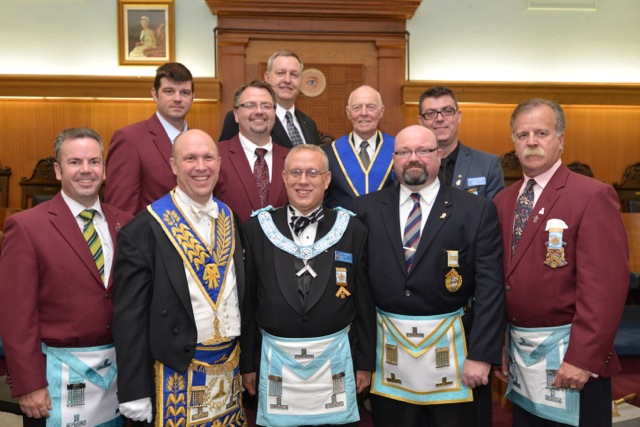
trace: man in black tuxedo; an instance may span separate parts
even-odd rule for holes
[[[251,298],[250,321],[250,327],[242,331],[241,370],[243,374],[243,384],[250,394],[258,393],[257,424],[288,426],[311,425],[355,425],[359,418],[356,395],[370,385],[370,373],[375,365],[375,315],[367,271],[367,233],[365,227],[349,211],[324,208],[322,204],[325,190],[331,179],[327,157],[322,149],[314,145],[302,144],[293,148],[287,156],[283,176],[289,200],[288,206],[273,210],[266,207],[242,225],[246,252],[247,297]]]
[[[267,70],[264,75],[264,80],[271,85],[276,95],[277,104],[275,124],[271,132],[272,141],[276,144],[289,148],[301,143],[320,145],[316,123],[307,115],[295,108],[295,101],[300,90],[303,62],[295,52],[288,50],[280,50],[272,54],[268,61]],[[224,141],[232,139],[238,134],[239,130],[233,111],[229,111],[225,117],[219,141]]]
[[[225,421],[226,425],[243,426],[246,420],[242,406],[239,367],[239,343],[244,286],[243,252],[233,212],[222,202],[212,197],[212,191],[217,181],[220,168],[220,159],[216,145],[209,135],[200,130],[189,130],[176,137],[170,164],[177,179],[177,187],[150,205],[117,234],[118,248],[114,270],[115,297],[113,331],[119,370],[118,380],[121,413],[134,421],[145,421],[154,425],[214,423]]]
[[[476,422],[474,395],[478,388],[487,386],[490,366],[501,362],[504,327],[504,292],[502,274],[502,247],[495,205],[491,201],[442,184],[438,181],[441,154],[435,134],[422,126],[410,126],[399,133],[395,138],[394,170],[400,184],[356,198],[356,213],[369,230],[369,274],[373,298],[377,308],[378,325],[376,367],[371,386],[373,415],[376,426],[412,427],[421,425],[422,417],[428,418],[431,426],[473,426]]]

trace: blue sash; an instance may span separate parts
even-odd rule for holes
[[[394,137],[378,130],[377,135],[378,142],[374,155],[371,160],[368,170],[365,170],[362,163],[353,141],[353,134],[351,133],[340,138],[333,142],[332,147],[339,165],[351,189],[356,197],[365,194],[382,189],[387,181],[392,171],[393,163]]]
[[[204,239],[195,231],[174,200],[174,192],[172,191],[147,207],[149,211],[162,227],[165,233],[177,251],[212,308],[217,311],[220,302],[222,298],[226,281],[227,269],[235,250],[235,243],[233,217],[230,209],[222,202],[213,198],[219,209],[219,216],[213,223],[211,231],[211,239],[213,246],[209,247]]]
[[[579,415],[580,393],[576,390],[568,390],[555,388],[551,385],[561,364],[569,343],[570,331],[570,325],[544,328],[521,328],[508,324],[508,343],[509,380],[506,397],[522,408],[539,417],[570,425],[579,425]]]
[[[338,332],[324,337],[295,339],[276,337],[263,331],[262,350],[260,369],[258,413],[257,424],[274,427],[288,427],[304,425],[344,424],[359,421],[359,415],[356,398],[356,386],[348,334],[349,327]]]
[[[213,345],[197,345],[193,360],[185,373],[180,373],[159,362],[155,362],[156,384],[156,412],[155,425],[170,427],[183,426],[216,427],[220,426],[241,427],[246,426],[246,418],[242,404],[242,390],[239,369],[239,347],[237,338],[225,343]]]

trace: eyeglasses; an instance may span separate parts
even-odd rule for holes
[[[315,169],[304,170],[298,169],[293,169],[289,170],[284,171],[289,175],[296,179],[298,179],[302,177],[302,175],[306,175],[306,177],[310,179],[314,179],[318,177],[327,173],[327,171],[323,172],[320,171]]]
[[[414,153],[419,157],[425,157],[429,155],[431,153],[437,150],[438,150],[437,146],[436,148],[430,149],[420,149],[412,151],[410,150],[406,150],[396,151],[394,152],[395,156],[399,157],[400,158],[408,158]]]
[[[431,109],[426,111],[420,115],[423,119],[428,120],[433,120],[437,118],[438,114],[441,114],[443,118],[448,117],[455,115],[458,109],[453,107],[446,107],[441,110],[435,110]]]
[[[270,111],[274,109],[274,105],[270,103],[263,103],[259,104],[252,102],[249,102],[245,103],[236,105],[236,108],[243,108],[251,111],[257,109],[258,107],[264,111]]]

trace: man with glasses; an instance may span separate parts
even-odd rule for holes
[[[436,134],[439,146],[442,151],[442,163],[439,173],[440,182],[471,193],[492,199],[504,188],[504,180],[499,157],[495,155],[465,146],[458,140],[458,127],[461,123],[462,113],[459,109],[457,101],[452,90],[443,86],[435,86],[421,94],[419,104],[419,124],[431,130]]]
[[[346,113],[353,126],[353,132],[343,136],[324,148],[329,159],[329,163],[333,176],[326,198],[326,204],[330,207],[342,207],[346,209],[352,209],[356,197],[385,187],[393,183],[392,158],[394,137],[379,130],[378,125],[384,114],[384,107],[379,92],[369,86],[365,85],[354,90],[350,95],[346,109]]]
[[[356,425],[359,417],[356,395],[369,386],[371,372],[375,365],[375,314],[370,292],[367,271],[367,230],[351,212],[323,207],[324,193],[332,178],[324,150],[314,145],[298,145],[289,152],[282,174],[290,204],[280,209],[263,209],[243,225],[245,247],[247,294],[253,297],[253,305],[249,315],[253,328],[243,329],[241,337],[241,368],[244,386],[250,394],[258,394],[257,424],[285,426],[316,425]]]
[[[435,134],[424,127],[413,125],[401,131],[395,138],[394,169],[400,184],[356,198],[356,214],[369,229],[369,274],[372,294],[377,310],[377,367],[371,383],[373,417],[376,426],[418,427],[427,419],[431,427],[453,426],[457,427],[474,426],[479,405],[475,398],[477,390],[487,387],[491,364],[500,363],[504,329],[504,293],[502,273],[502,245],[495,206],[490,200],[441,184],[438,175],[442,153]],[[491,402],[482,401],[482,413],[491,412]]]
[[[264,80],[271,85],[275,93],[277,102],[275,123],[271,132],[273,143],[288,148],[301,143],[320,145],[319,137],[316,124],[313,119],[295,107],[295,102],[300,90],[302,78],[303,64],[301,59],[295,52],[285,49],[274,52],[267,62],[267,70],[264,74]],[[233,111],[229,111],[225,117],[219,141],[231,139],[239,132],[239,127],[235,120]]]
[[[215,196],[230,206],[243,222],[250,218],[252,212],[267,206],[280,207],[288,203],[282,176],[284,162],[288,149],[274,143],[271,134],[275,121],[276,100],[274,91],[268,83],[255,80],[240,87],[234,95],[234,116],[240,131],[232,139],[219,142],[218,147],[222,161],[219,180],[214,191]]]

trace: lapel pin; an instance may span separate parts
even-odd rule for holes
[[[121,227],[122,228],[120,223],[118,222],[117,221],[115,228],[116,232],[120,231]]]
[[[442,213],[440,217],[440,219],[445,219],[447,215],[446,213]]]

